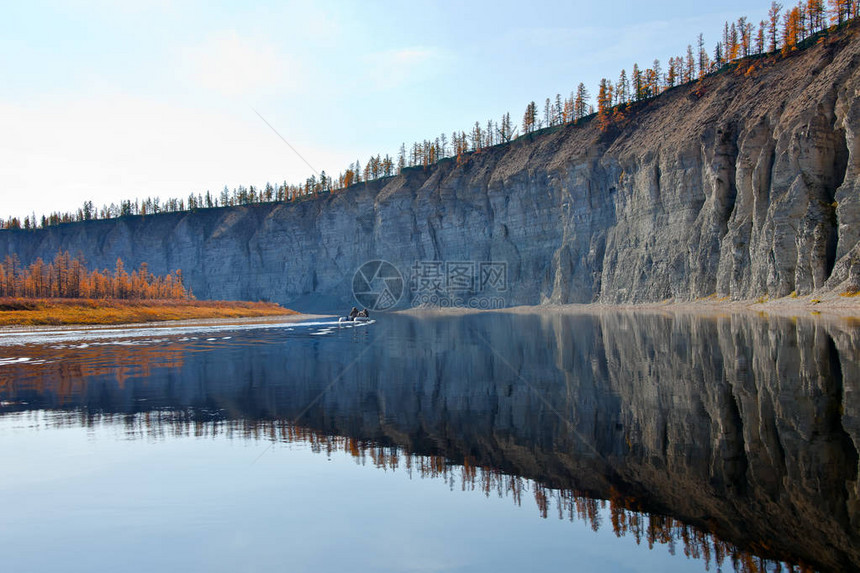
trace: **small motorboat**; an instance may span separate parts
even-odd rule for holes
[[[348,317],[339,317],[339,324],[348,323],[368,323],[373,321],[370,317],[358,316],[352,319]]]

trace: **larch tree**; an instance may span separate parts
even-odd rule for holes
[[[822,30],[825,24],[824,19],[824,14],[825,12],[823,0],[808,0],[807,3],[806,10],[809,21],[809,27],[811,32],[814,33]]]
[[[532,133],[536,129],[537,115],[537,110],[535,102],[533,101],[528,104],[523,117],[523,129],[526,134]]]
[[[659,59],[654,59],[651,70],[652,74],[651,83],[654,96],[659,95],[663,91],[662,72],[662,68]]]
[[[627,104],[630,99],[630,83],[627,77],[626,70],[622,69],[616,86],[615,95],[616,102],[619,104]]]
[[[644,83],[643,79],[642,74],[638,66],[638,64],[634,64],[632,74],[632,87],[633,97],[636,102],[643,100],[644,88]]]
[[[780,14],[782,7],[780,3],[773,1],[768,13],[768,30],[770,42],[769,47],[769,52],[775,52],[778,46],[777,39],[777,35],[779,30],[780,20]]]
[[[831,20],[833,24],[840,25],[846,21],[848,16],[851,12],[850,8],[851,8],[849,0],[827,0],[831,8]]]
[[[690,82],[694,80],[696,76],[696,61],[693,50],[692,46],[688,44],[687,48],[686,65],[686,70],[687,72],[685,78],[686,82]]]
[[[758,29],[756,37],[756,54],[760,54],[764,53],[765,46],[766,28],[767,23],[763,20],[761,20]]]
[[[565,123],[564,112],[564,106],[563,101],[561,95],[557,93],[554,104],[553,113],[555,125],[560,125]]]
[[[406,146],[404,141],[399,149],[397,165],[398,167],[398,172],[402,171],[406,166]]]
[[[479,122],[476,121],[470,132],[471,150],[474,151],[478,151],[482,148],[483,138],[483,131]]]
[[[708,55],[703,35],[701,32],[697,37],[698,51],[698,77],[701,78],[706,74],[709,67]]]
[[[738,55],[743,57],[750,56],[751,38],[748,34],[748,28],[747,17],[743,16],[738,19],[736,27],[738,38]]]
[[[729,47],[728,60],[733,61],[739,58],[741,54],[741,47],[738,28],[736,24],[732,23],[729,29],[729,40],[728,45]]]
[[[564,100],[563,116],[563,123],[566,124],[572,122],[575,116],[574,111],[574,106],[575,96],[572,92],[570,96]]]
[[[502,118],[500,130],[500,135],[502,142],[509,142],[514,136],[515,127],[512,124],[510,113],[508,111]]]
[[[784,15],[783,34],[783,42],[782,53],[787,54],[792,50],[796,49],[800,34],[800,12],[798,8],[794,7]]]
[[[666,84],[669,89],[675,86],[677,81],[677,72],[676,59],[673,57],[669,59],[668,68],[666,74]]]
[[[578,121],[588,115],[588,102],[590,95],[584,84],[585,83],[580,83],[577,88],[574,106],[575,110],[575,119]]]
[[[598,120],[602,129],[606,129],[608,126],[609,112],[612,106],[613,97],[612,92],[612,83],[608,80],[604,78],[600,81],[597,99],[598,111]]]

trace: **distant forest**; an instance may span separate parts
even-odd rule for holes
[[[162,200],[158,197],[122,201],[98,208],[88,200],[77,211],[19,218],[0,219],[0,229],[38,229],[65,223],[130,216],[193,211],[201,209],[275,202],[288,202],[343,190],[355,184],[393,176],[410,167],[426,167],[446,158],[455,158],[459,164],[466,155],[528,135],[540,130],[595,119],[603,130],[622,120],[630,105],[653,98],[674,87],[694,82],[739,60],[766,55],[785,56],[796,50],[814,44],[817,39],[858,18],[860,14],[860,0],[801,0],[795,7],[785,9],[780,3],[772,2],[767,19],[756,23],[743,16],[735,22],[725,22],[721,40],[708,52],[702,33],[687,48],[686,53],[669,59],[664,69],[658,59],[644,69],[635,63],[630,73],[622,69],[616,80],[604,78],[600,81],[594,105],[585,84],[581,83],[566,98],[560,94],[546,99],[542,106],[533,101],[528,103],[520,123],[515,123],[508,112],[498,120],[478,121],[467,131],[458,131],[400,147],[396,157],[378,155],[370,157],[363,166],[356,160],[335,178],[324,171],[307,179],[304,184],[268,183],[262,188],[240,186],[231,190],[226,187],[219,193],[191,194],[187,197]]]
[[[118,257],[114,270],[89,271],[81,254],[73,258],[67,252],[59,251],[51,262],[46,263],[40,258],[28,266],[22,266],[16,256],[7,256],[0,264],[0,297],[49,298],[71,298],[141,300],[190,300],[194,297],[183,285],[182,274],[179,269],[162,277],[151,274],[146,263],[130,273],[126,270],[123,261]]]

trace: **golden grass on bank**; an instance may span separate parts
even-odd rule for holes
[[[133,300],[49,299],[0,298],[0,326],[21,325],[89,325],[135,323],[192,319],[257,317],[298,314],[273,303],[233,301],[163,300]]]

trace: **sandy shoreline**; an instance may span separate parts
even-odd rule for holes
[[[755,301],[746,300],[735,301],[713,297],[690,301],[631,304],[553,304],[511,307],[500,309],[485,310],[466,308],[413,308],[393,312],[413,316],[454,316],[488,312],[520,314],[588,314],[612,312],[632,312],[712,315],[737,314],[753,314],[770,316],[851,319],[860,319],[860,296],[827,295],[820,297],[786,297],[778,299]],[[154,328],[223,325],[278,324],[330,318],[340,316],[335,314],[288,314],[262,317],[194,319],[139,323],[95,325],[49,325],[27,326],[16,325],[0,326],[0,334],[120,329],[125,328]]]
[[[146,329],[155,328],[204,326],[219,325],[277,324],[298,322],[323,318],[329,318],[335,315],[303,314],[287,314],[259,317],[235,318],[218,318],[174,320],[154,322],[94,325],[35,325],[31,326],[15,325],[4,326],[0,327],[0,334],[9,334],[47,332],[78,331],[84,330],[91,331],[130,328]]]
[[[730,313],[751,313],[785,317],[808,317],[860,319],[860,296],[825,295],[818,298],[814,296],[794,297],[757,301],[747,300],[735,301],[714,297],[710,297],[693,301],[668,301],[657,303],[623,304],[605,304],[599,303],[579,304],[520,306],[494,310],[482,310],[467,308],[416,308],[397,312],[414,316],[431,315],[459,315],[488,312],[497,312],[525,314],[581,313],[620,312],[618,311],[641,312],[661,312],[710,315]]]

